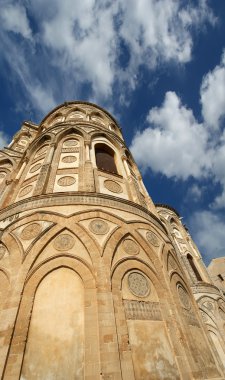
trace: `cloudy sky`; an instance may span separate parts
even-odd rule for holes
[[[6,145],[25,119],[38,123],[54,106],[69,100],[84,100],[94,102],[110,111],[117,119],[123,130],[124,136],[142,172],[145,184],[155,202],[169,204],[177,209],[198,245],[206,264],[214,257],[225,255],[225,57],[225,0],[220,0],[47,0],[0,0],[0,81],[1,85],[0,100],[0,146]]]

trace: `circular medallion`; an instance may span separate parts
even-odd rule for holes
[[[62,162],[67,163],[72,163],[77,161],[77,158],[74,156],[65,156],[62,158]]]
[[[69,250],[73,247],[75,243],[74,239],[71,235],[67,234],[62,234],[55,238],[54,243],[55,250],[56,249],[62,251]]]
[[[146,234],[146,238],[149,243],[156,247],[157,247],[161,244],[160,243],[157,237],[152,231],[148,231]]]
[[[62,145],[70,147],[73,146],[71,147],[78,145],[78,141],[76,140],[71,139],[69,140],[64,141],[64,144]]]
[[[109,230],[109,227],[107,223],[103,220],[99,218],[99,219],[92,220],[89,224],[89,228],[93,233],[97,234],[102,235],[106,234]]]
[[[41,168],[41,164],[37,164],[33,166],[30,168],[30,173],[33,173],[37,171]]]
[[[19,196],[20,197],[22,197],[28,194],[32,191],[33,187],[32,185],[29,185],[25,187],[20,191]]]
[[[4,256],[6,252],[6,249],[4,245],[0,244],[0,258],[1,260]]]
[[[57,182],[59,186],[69,186],[73,185],[76,181],[76,179],[74,177],[70,176],[63,176],[65,177],[61,177]]]
[[[116,193],[121,193],[123,190],[120,184],[114,181],[110,180],[105,180],[104,183],[105,188],[111,192]]]
[[[186,291],[181,284],[178,284],[177,287],[177,289],[180,301],[182,305],[185,309],[190,309],[190,301],[188,293]]]
[[[126,252],[127,253],[131,255],[137,255],[139,253],[140,249],[136,242],[131,239],[128,238],[123,241],[123,247]]]
[[[30,224],[23,229],[20,236],[23,240],[29,240],[33,239],[38,236],[41,232],[42,230],[42,226],[38,223],[34,223]]]
[[[130,290],[135,296],[142,297],[147,297],[150,292],[150,286],[148,281],[146,277],[140,273],[138,272],[133,272],[129,274],[128,279],[128,285]]]

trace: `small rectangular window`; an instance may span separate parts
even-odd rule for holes
[[[218,279],[219,277],[220,281],[224,281],[224,279],[221,274],[218,274]]]

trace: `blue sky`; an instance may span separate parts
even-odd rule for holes
[[[154,202],[169,204],[177,209],[198,245],[206,264],[214,257],[225,255],[225,98],[225,0],[184,1],[178,0],[63,0],[16,0],[0,0],[0,80],[1,84],[0,103],[0,144],[5,147],[25,119],[38,123],[54,106],[69,100],[84,100],[94,102],[105,108],[115,116],[122,128],[125,139],[132,152],[141,171],[147,188]]]

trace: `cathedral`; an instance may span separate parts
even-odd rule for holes
[[[0,379],[7,380],[157,380],[225,379],[225,289],[213,280],[205,266],[197,248],[177,211],[168,205],[154,204],[143,183],[142,178],[133,158],[123,139],[121,127],[107,111],[92,103],[75,101],[62,104],[54,109],[37,125],[31,122],[24,122],[8,147],[0,150]]]

